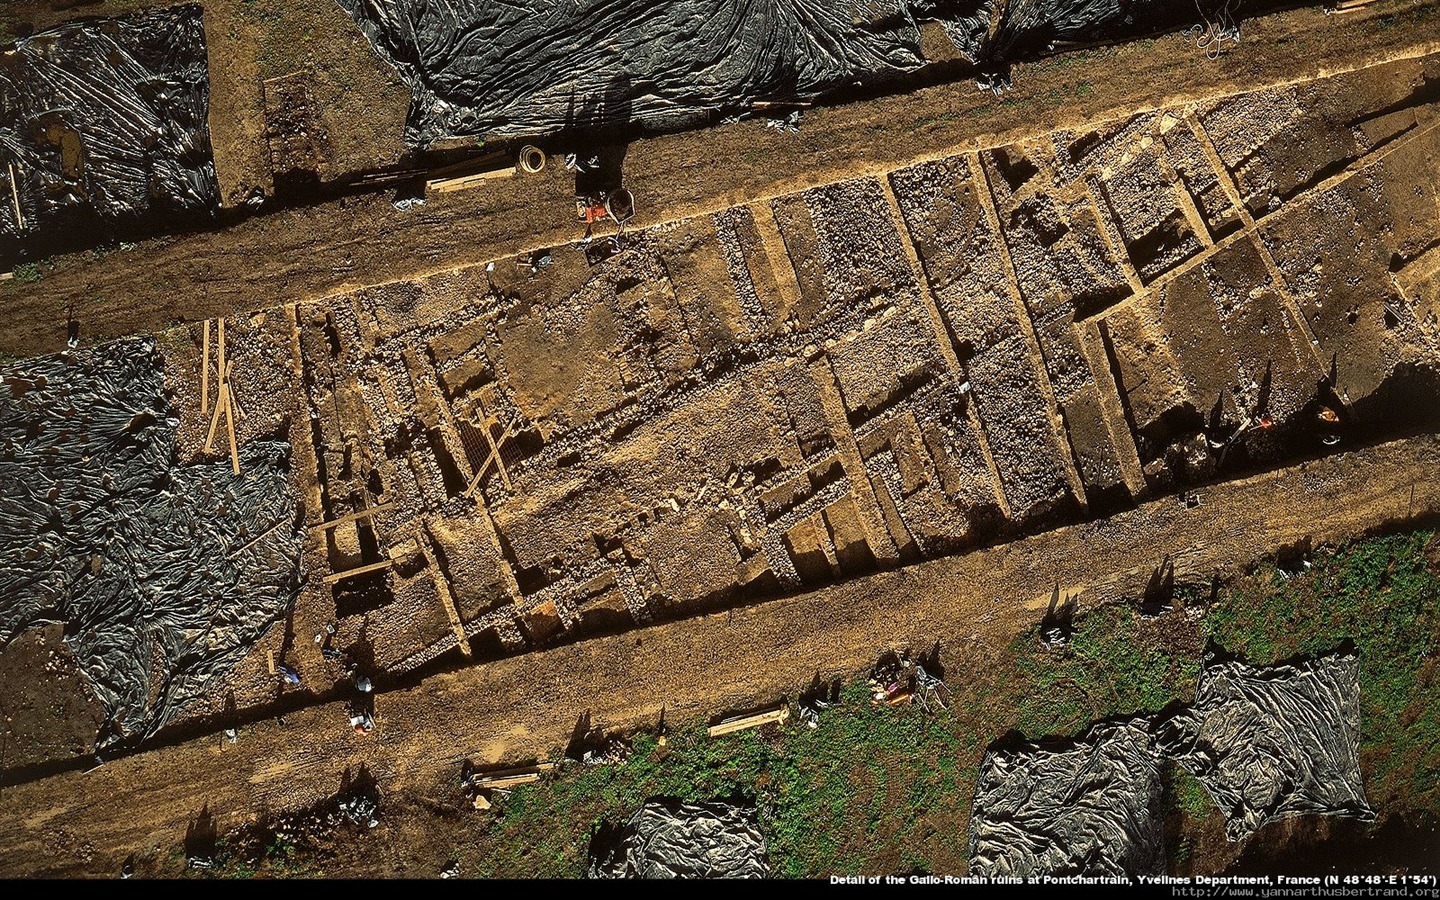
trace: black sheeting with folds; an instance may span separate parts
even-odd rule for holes
[[[219,194],[208,129],[208,67],[201,6],[192,4],[126,17],[80,22],[41,32],[19,41],[14,51],[0,55],[0,244],[0,257],[12,258],[24,251],[42,253],[196,223],[218,210]]]
[[[1360,692],[1358,687],[1359,659],[1352,653],[1340,653],[1317,659],[1258,668],[1234,660],[1214,663],[1203,671],[1193,705],[1161,725],[1158,735],[1162,748],[1197,778],[1226,816],[1226,836],[1233,841],[1243,840],[1267,822],[1299,814],[1330,814],[1368,820],[1375,818],[1365,799],[1358,752]]]
[[[874,86],[922,67],[919,23],[939,21],[962,57],[978,62],[983,72],[1003,72],[1010,61],[1048,50],[1053,42],[1109,40],[1215,20],[1228,0],[970,0],[337,0],[411,88],[413,97],[405,139],[418,147],[444,138],[531,136],[639,123],[651,129],[687,128],[750,109],[753,103],[811,101],[857,87]]]
[[[755,809],[721,801],[687,803],[672,799],[652,799],[645,804],[618,829],[601,832],[591,843],[589,876],[593,878],[760,878],[766,876],[765,845]]]
[[[1226,817],[1226,837],[1241,842],[1268,821],[1300,814],[1340,815],[1367,821],[1375,818],[1365,799],[1359,759],[1359,659],[1346,649],[1319,658],[1255,668],[1239,661],[1212,657],[1203,668],[1193,703],[1165,712],[1097,723],[1075,739],[1034,743],[1008,737],[990,748],[981,763],[970,825],[970,865],[972,873],[993,877],[1053,875],[1134,876],[1160,873],[1165,867],[1161,773],[1174,764],[1194,774]]]
[[[251,441],[241,449],[241,476],[232,475],[230,462],[175,466],[175,420],[166,395],[160,360],[151,339],[128,341],[0,366],[0,649],[29,627],[59,621],[84,676],[107,713],[100,746],[132,742],[155,732],[229,671],[293,602],[298,589],[301,542],[295,497],[287,480],[289,445],[274,441]]]
[[[922,65],[917,24],[903,0],[816,3],[805,0],[339,0],[384,57],[393,63],[414,92],[406,139],[421,144],[451,136],[539,134],[574,127],[597,127],[641,122],[658,127],[679,127],[700,121],[713,112],[741,109],[754,99],[809,99],[836,89],[913,70]]]
[[[1098,724],[1073,741],[994,747],[985,756],[980,767],[970,831],[969,857],[972,874],[993,878],[1047,875],[1128,876],[1158,874],[1164,870],[1161,763],[1147,717]]]

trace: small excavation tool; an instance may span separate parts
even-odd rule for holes
[[[623,187],[610,192],[601,192],[576,196],[577,219],[586,223],[586,230],[581,243],[586,246],[586,258],[593,265],[619,252],[622,248],[621,239],[627,223],[634,216],[634,202],[632,193]],[[595,224],[609,219],[617,225],[616,234],[590,247]]]
[[[622,229],[634,215],[634,202],[632,193],[623,187],[612,192],[602,192],[576,197],[577,218],[587,224],[587,237],[595,223],[608,219],[614,222]]]

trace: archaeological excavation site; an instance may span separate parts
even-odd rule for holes
[[[1433,886],[1440,860],[1440,40],[1435,0],[977,0],[568,2],[455,0],[14,0],[0,11],[0,875],[7,878],[786,878],[845,884],[1027,883],[1036,886]]]

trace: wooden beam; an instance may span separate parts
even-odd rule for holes
[[[781,706],[776,709],[756,714],[728,719],[707,729],[707,735],[711,738],[771,723],[783,723],[789,719],[789,708],[787,704]]]
[[[22,232],[25,228],[25,223],[18,193],[17,177],[13,163],[9,163],[9,177],[12,196],[13,207],[17,224],[17,229]]]
[[[465,497],[472,497],[484,474],[488,470],[490,463],[497,457],[492,444],[489,449],[485,458],[477,469],[468,486],[465,493]]]
[[[227,391],[227,396],[233,408],[234,414],[242,421],[248,417],[236,394],[232,388]],[[225,375],[227,386],[229,383],[230,376],[233,371],[234,362],[233,357],[227,365],[226,375]]]
[[[355,512],[315,526],[312,530],[317,531],[325,531],[347,523],[368,517],[391,508],[394,504],[390,501]]]
[[[216,404],[214,408],[207,436],[203,448],[203,452],[208,453],[212,452],[214,440],[221,415],[227,399],[227,387],[223,379],[220,383]]]
[[[240,468],[236,433],[234,424],[233,405],[227,382],[225,394],[225,414],[229,438],[229,446],[232,464],[232,471],[235,476],[240,475]]]
[[[345,571],[327,574],[324,579],[325,584],[334,584],[342,579],[388,568],[393,564],[391,560],[387,559],[382,561],[365,565]]]
[[[203,323],[202,344],[201,389],[202,393],[201,404],[202,417],[208,413],[209,393],[209,367],[210,345],[210,320],[206,319]]]
[[[513,177],[517,172],[514,165],[490,171],[485,171],[459,177],[435,179],[428,181],[426,185],[427,189],[440,193],[455,191],[473,187],[490,180]]]
[[[473,788],[490,790],[503,789],[537,781],[541,778],[543,773],[556,769],[556,762],[542,762],[533,766],[494,771],[484,775],[472,777],[470,783]]]
[[[226,349],[225,326],[225,317],[219,317],[217,326],[218,336],[217,372],[222,384],[226,381]]]
[[[477,469],[465,493],[466,497],[472,497],[490,463],[494,462],[508,490],[514,490],[500,455],[500,450],[503,445],[514,433],[513,425],[505,430],[498,442],[492,440],[489,433],[489,421],[499,422],[493,418],[482,425],[479,430],[486,441],[489,452]]]

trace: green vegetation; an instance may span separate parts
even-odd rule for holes
[[[870,705],[864,683],[847,685],[841,705],[822,714],[820,726],[708,739],[698,725],[679,731],[662,747],[651,734],[636,737],[631,759],[623,765],[567,770],[554,780],[516,790],[500,803],[490,823],[467,830],[457,850],[467,872],[491,876],[577,876],[584,871],[589,836],[603,820],[619,820],[652,795],[697,799],[741,795],[758,800],[776,874],[791,876],[909,870],[960,871],[964,861],[969,808],[983,747],[1013,728],[1030,737],[1074,734],[1099,717],[1157,710],[1193,695],[1205,641],[1209,638],[1257,663],[1332,650],[1349,638],[1362,653],[1363,757],[1372,804],[1387,808],[1440,810],[1440,708],[1423,700],[1436,668],[1437,620],[1430,606],[1440,595],[1440,579],[1424,554],[1433,534],[1420,532],[1364,540],[1338,552],[1317,553],[1311,569],[1287,580],[1273,565],[1262,566],[1226,587],[1204,618],[1177,612],[1146,621],[1124,606],[1102,608],[1078,619],[1072,644],[1061,652],[1044,649],[1033,632],[1018,638],[991,664],[951,673],[952,713]],[[1171,811],[1183,834],[1171,849],[1176,862],[1187,860],[1193,845],[1186,833],[1215,815],[1201,784],[1178,770],[1166,789]],[[1183,597],[1195,603],[1209,589]]]
[[[1338,552],[1317,554],[1312,570],[1286,581],[1274,567],[1260,570],[1232,586],[1224,602],[1205,619],[1216,642],[1257,662],[1325,652],[1348,639],[1353,641],[1360,654],[1362,757],[1371,804],[1381,807],[1402,800],[1416,808],[1440,811],[1440,707],[1426,699],[1436,672],[1440,630],[1435,604],[1440,598],[1440,580],[1426,552],[1434,553],[1435,537],[1430,531],[1382,537],[1360,542]]]
[[[192,877],[229,879],[317,877],[320,873],[306,854],[293,843],[282,838],[257,832],[236,834],[216,840],[213,868],[190,871]],[[171,855],[171,866],[183,866],[184,852],[180,850]]]
[[[13,270],[13,282],[17,284],[27,284],[36,282],[42,279],[44,275],[44,271],[41,265],[35,261],[17,264]]]
[[[1403,10],[1380,17],[1367,24],[1370,30],[1375,33],[1385,33],[1401,25],[1413,25],[1427,22],[1437,14],[1437,9],[1435,5],[1430,3],[1420,3]]]
[[[1103,607],[1078,618],[1069,646],[1055,651],[1039,643],[1038,628],[949,674],[950,711],[872,705],[863,680],[845,686],[838,705],[822,713],[816,730],[798,724],[710,739],[697,722],[660,739],[651,733],[633,736],[629,761],[613,766],[564,766],[555,777],[511,791],[488,813],[445,814],[441,826],[466,877],[583,876],[590,837],[603,822],[623,820],[649,797],[666,796],[695,800],[739,796],[757,802],[775,874],[786,876],[918,871],[961,872],[965,867],[968,821],[979,763],[987,745],[1013,729],[1031,738],[1077,734],[1099,718],[1155,711],[1193,696],[1206,642],[1211,640],[1259,665],[1298,655],[1326,653],[1351,640],[1361,655],[1362,761],[1370,803],[1384,814],[1403,811],[1440,812],[1440,706],[1426,702],[1440,655],[1440,621],[1432,607],[1440,595],[1440,541],[1428,530],[1380,537],[1311,554],[1311,568],[1291,578],[1266,563],[1217,590],[1204,616],[1195,613],[1213,594],[1208,586],[1181,589],[1178,599],[1189,608],[1146,620],[1126,606]],[[1180,769],[1169,768],[1164,789],[1172,864],[1186,867],[1218,839],[1221,816],[1198,781]],[[317,874],[326,859],[259,832],[218,851],[215,875],[237,877]]]
[[[978,742],[965,747],[948,719],[926,717],[911,711],[869,707],[864,684],[847,686],[841,707],[823,717],[819,729],[795,728],[775,739],[751,731],[723,739],[708,739],[699,725],[671,734],[663,748],[650,734],[636,738],[631,759],[624,765],[580,770],[549,783],[516,790],[504,803],[503,814],[475,848],[481,857],[473,861],[480,875],[576,876],[583,873],[589,833],[603,820],[634,809],[648,797],[662,795],[696,800],[741,794],[756,797],[771,811],[765,825],[778,875],[803,876],[823,871],[858,872],[869,866],[878,847],[890,855],[890,866],[901,866],[900,851],[909,846],[920,860],[954,855],[952,832],[937,833],[935,823],[963,818],[975,773],[959,769],[955,757],[979,750]]]
[[[1070,646],[1062,654],[1039,650],[1034,634],[1023,635],[1012,644],[1011,653],[1023,692],[1015,700],[1015,727],[1028,736],[1069,735],[1106,716],[1159,710],[1175,699],[1191,696],[1199,670],[1199,642],[1191,640],[1179,655],[1172,650],[1165,626],[1181,625],[1173,615],[1166,620],[1144,621],[1128,608],[1113,606],[1100,609],[1080,619]]]

